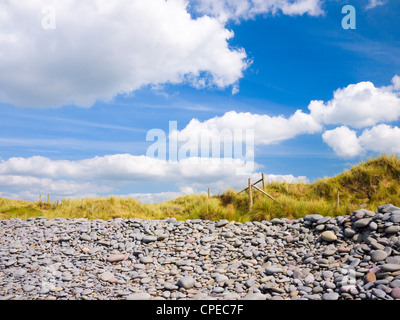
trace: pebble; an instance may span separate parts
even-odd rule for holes
[[[340,295],[336,292],[330,292],[328,293],[324,293],[322,296],[322,300],[338,300],[339,296]]]
[[[325,232],[321,233],[321,238],[326,241],[329,242],[333,242],[337,240],[337,236],[331,231],[323,231]]]
[[[391,295],[393,299],[399,300],[400,298],[400,287],[398,287],[394,288],[391,292]]]
[[[149,300],[151,299],[151,295],[150,294],[145,292],[140,292],[142,293],[136,293],[126,296],[125,300]]]
[[[0,300],[17,299],[66,299],[103,300],[110,299],[125,300],[192,299],[285,300],[400,299],[400,239],[398,232],[400,225],[400,209],[391,205],[378,207],[378,212],[362,209],[344,217],[325,217],[317,214],[307,215],[303,219],[289,220],[284,218],[242,223],[226,220],[214,221],[197,219],[182,221],[171,218],[162,220],[118,219],[103,220],[73,219],[16,219],[0,220]]]
[[[381,261],[385,260],[386,259],[388,255],[385,251],[381,250],[375,250],[370,253],[370,255],[371,257],[374,262]]]
[[[188,277],[184,277],[178,280],[177,285],[177,286],[182,287],[186,289],[190,289],[190,288],[194,287],[195,283],[195,279],[193,277],[187,276]]]

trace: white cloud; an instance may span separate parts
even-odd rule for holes
[[[74,161],[60,160],[53,160],[43,157],[19,158],[11,158],[7,160],[0,160],[0,188],[3,196],[16,198],[31,197],[27,200],[37,200],[39,195],[50,194],[52,198],[81,198],[85,196],[91,196],[120,193],[121,187],[151,183],[164,185],[168,190],[162,192],[146,193],[131,193],[137,198],[147,202],[167,200],[183,194],[201,192],[210,187],[213,193],[222,192],[229,188],[241,189],[246,186],[248,176],[236,175],[236,169],[243,167],[244,162],[238,159],[230,162],[225,159],[206,159],[192,158],[173,163],[143,156],[125,155],[112,155]],[[304,182],[307,178],[290,175],[267,175],[268,180],[273,181]],[[261,176],[255,170],[252,176]],[[180,191],[170,191],[175,188]],[[260,168],[256,164],[255,169]]]
[[[400,155],[400,128],[395,126],[393,127],[386,124],[380,124],[371,128],[365,129],[358,138],[356,132],[344,126],[332,130],[326,131],[323,135],[323,139],[335,152],[339,156],[345,158],[352,158],[369,151],[380,153],[395,154]]]
[[[374,152],[385,153],[389,154],[390,153],[400,155],[400,128],[395,126],[393,127],[385,124],[381,124],[368,129],[364,130],[359,139],[360,144],[362,145],[364,149],[369,150]]]
[[[59,106],[71,103],[86,107],[90,106],[97,100],[108,100],[119,94],[128,93],[147,85],[191,83],[195,87],[215,86],[221,88],[232,86],[237,91],[236,85],[248,65],[247,56],[243,49],[232,49],[227,42],[233,37],[233,32],[227,29],[218,19],[206,16],[193,20],[187,9],[188,2],[184,0],[117,0],[113,1],[99,0],[82,1],[72,0],[34,0],[28,1],[16,0],[14,1],[0,1],[0,102],[9,103],[20,106],[49,107]],[[46,30],[42,29],[42,21],[45,17],[41,8],[47,5],[54,6],[56,15],[56,30]]]
[[[197,149],[201,141],[202,137],[211,142],[212,138],[221,137],[221,142],[225,138],[234,137],[235,131],[239,133],[237,141],[246,141],[246,130],[254,130],[254,145],[266,145],[280,142],[294,137],[301,134],[310,134],[318,132],[322,129],[321,125],[310,115],[302,112],[301,110],[297,110],[294,114],[287,118],[283,116],[271,116],[248,113],[239,113],[232,111],[226,113],[220,117],[215,117],[202,122],[194,118],[185,128],[178,132],[174,131],[173,135],[178,134],[178,140],[185,140],[185,136],[190,139],[189,143],[193,143]]]
[[[334,129],[326,131],[322,136],[324,142],[328,144],[334,151],[338,156],[345,158],[350,158],[359,155],[362,149],[357,138],[356,132],[352,130],[345,126],[341,126]]]
[[[318,16],[324,13],[322,6],[322,1],[318,0],[194,0],[193,2],[196,10],[201,13],[218,17],[221,21],[234,20],[238,21],[242,19],[251,19],[260,14],[270,14],[274,15],[279,12],[290,16],[307,14],[311,16]]]
[[[367,10],[375,8],[375,7],[383,5],[385,3],[384,0],[369,0],[369,1],[366,7]]]
[[[362,82],[355,84],[351,84],[344,88],[338,89],[334,92],[333,99],[327,102],[312,100],[308,107],[316,121],[327,124],[337,124],[349,126],[356,128],[361,128],[374,125],[383,122],[389,122],[398,120],[400,116],[400,98],[399,96],[400,82],[399,76],[395,76],[392,80],[391,86],[376,88],[372,82]]]

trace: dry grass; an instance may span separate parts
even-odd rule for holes
[[[50,219],[55,217],[99,219],[107,220],[117,218],[163,219],[167,217],[175,217],[179,220],[194,219],[216,220],[225,219],[243,222],[255,220],[259,221],[285,217],[291,219],[299,218],[312,213],[333,216],[349,214],[360,207],[365,207],[371,210],[376,210],[379,205],[390,203],[400,206],[400,159],[392,155],[388,156],[384,155],[361,163],[335,177],[321,179],[311,184],[272,183],[267,185],[266,191],[277,199],[279,204],[254,190],[254,207],[249,211],[248,202],[248,195],[244,193],[238,194],[232,190],[228,190],[222,194],[209,198],[204,195],[188,195],[158,204],[143,204],[133,198],[119,197],[77,199],[77,200],[64,199],[58,206],[54,203],[21,201],[0,198],[0,219],[19,218],[25,219],[31,217],[44,216]],[[340,195],[340,206],[336,207],[336,199],[338,190]]]

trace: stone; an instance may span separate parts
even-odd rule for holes
[[[30,292],[36,289],[36,287],[32,285],[24,285],[22,288],[24,292]]]
[[[19,269],[15,271],[12,276],[15,278],[19,278],[25,276],[27,272],[27,270],[25,269]]]
[[[126,296],[126,300],[151,300],[151,296],[150,294],[145,292],[140,292],[142,293],[136,293]]]
[[[178,286],[187,289],[189,289],[195,286],[195,279],[193,277],[187,276],[178,280],[177,285]]]
[[[111,263],[115,262],[124,261],[128,259],[129,255],[128,253],[126,254],[117,254],[109,256],[107,259],[108,262],[113,262]]]
[[[365,282],[368,283],[373,282],[377,280],[375,273],[371,272],[368,272],[365,276]]]
[[[102,273],[100,277],[103,281],[108,281],[113,278],[114,278],[114,274],[108,271],[107,271],[103,273]]]
[[[149,235],[147,235],[142,238],[142,242],[147,243],[156,242],[158,238],[156,237],[158,236]]]
[[[376,297],[381,298],[385,298],[386,294],[383,290],[377,288],[373,288],[372,291],[372,292]]]
[[[206,243],[216,240],[215,239],[213,236],[207,236],[209,237],[205,237],[201,239],[201,242]]]
[[[371,257],[374,262],[381,261],[385,260],[386,259],[388,255],[385,251],[381,250],[375,250],[370,253],[370,255]]]
[[[319,220],[323,218],[323,216],[319,214],[309,214],[311,215],[306,215],[304,218],[305,221],[317,222]]]
[[[370,222],[372,218],[362,218],[364,219],[360,219],[354,222],[354,227],[357,228],[363,228],[367,226]]]
[[[322,300],[338,300],[339,298],[339,294],[335,292],[330,292],[328,293],[324,293],[322,296]]]
[[[349,238],[353,237],[356,233],[356,231],[350,228],[346,228],[344,231],[344,235]]]
[[[393,299],[400,300],[400,287],[397,287],[393,289],[390,294],[391,294],[391,296]]]
[[[383,271],[390,272],[395,272],[400,270],[400,265],[398,264],[384,264],[380,266]]]
[[[259,293],[253,293],[249,294],[239,300],[265,300],[267,299],[266,295]]]
[[[221,220],[217,222],[216,227],[222,227],[228,224],[229,222],[228,220],[224,219],[225,220]]]
[[[329,242],[333,242],[337,240],[337,236],[331,231],[327,230],[329,231],[323,231],[325,232],[321,233],[321,238],[326,241]]]
[[[385,233],[389,234],[393,234],[399,232],[400,232],[400,226],[389,226],[385,228]]]
[[[283,269],[278,266],[269,266],[265,268],[265,273],[268,274],[282,273],[283,271]]]

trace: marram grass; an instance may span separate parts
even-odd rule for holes
[[[306,215],[315,213],[327,216],[347,215],[362,207],[375,211],[379,205],[390,203],[400,206],[400,159],[392,155],[384,155],[360,163],[348,170],[334,177],[321,179],[309,184],[270,183],[266,187],[266,191],[279,201],[279,204],[254,189],[253,193],[253,207],[249,209],[249,198],[246,192],[238,194],[233,190],[229,190],[219,195],[215,195],[209,198],[205,195],[188,195],[179,197],[173,200],[155,204],[143,204],[133,198],[119,197],[75,199],[64,199],[59,204],[43,202],[33,202],[0,198],[0,219],[18,218],[25,219],[32,217],[43,216],[50,219],[58,217],[67,218],[82,218],[107,220],[115,218],[163,219],[169,217],[174,217],[179,220],[193,219],[216,220],[224,219],[242,222],[268,220],[279,218],[297,219]],[[337,195],[339,191],[339,206],[337,206]]]

